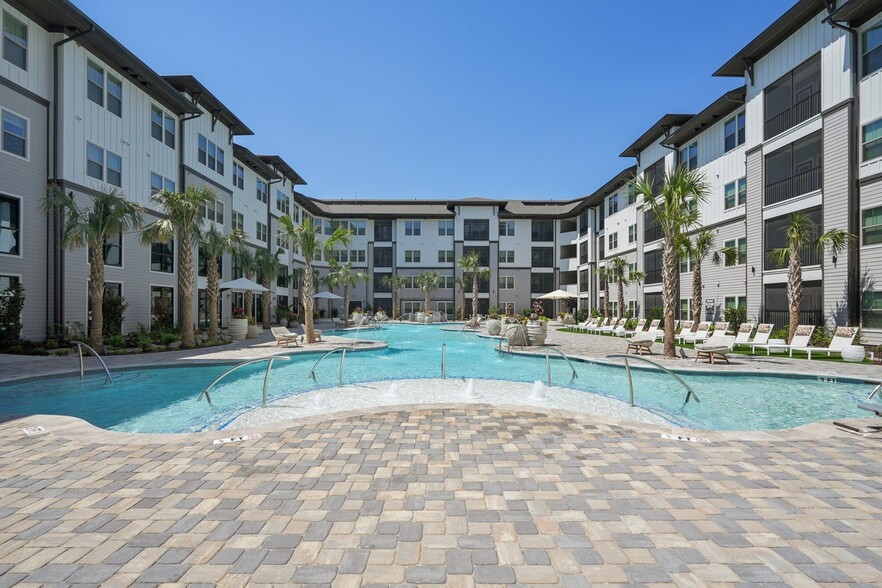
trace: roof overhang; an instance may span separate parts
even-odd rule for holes
[[[882,6],[878,0],[849,0],[831,13],[829,19],[838,23],[846,23],[851,27],[857,27],[861,26],[871,18],[880,13]]]
[[[162,76],[178,91],[188,93],[195,102],[230,129],[232,135],[254,135],[253,131],[249,128],[229,109],[218,99],[200,82],[193,75],[177,75],[173,76]]]
[[[655,142],[658,138],[670,133],[673,128],[681,125],[693,117],[695,115],[689,114],[665,114],[661,119],[654,124],[619,156],[624,157],[638,157],[641,152]]]
[[[800,0],[731,58],[712,75],[719,77],[743,77],[748,67],[762,58],[821,12],[827,10],[825,0]]]
[[[9,4],[50,32],[72,35],[79,32],[90,31],[75,41],[99,58],[125,78],[173,112],[178,115],[199,113],[198,109],[158,74],[68,0],[8,0]]]
[[[238,144],[233,144],[234,158],[243,163],[258,174],[265,178],[270,180],[281,179],[279,174],[259,157],[246,148]]]
[[[744,105],[747,87],[743,86],[725,93],[701,112],[684,123],[665,140],[667,145],[678,147],[686,143],[711,126]]]
[[[293,185],[306,185],[307,183],[281,156],[275,155],[258,155],[256,156],[273,169],[281,176],[290,180]]]

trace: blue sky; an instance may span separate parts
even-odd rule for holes
[[[654,0],[444,0],[301,1],[297,0],[157,0],[121,3],[117,0],[74,0],[83,10],[161,74],[194,74],[256,133],[237,140],[257,153],[279,153],[309,182],[303,192],[318,198],[572,198],[590,193],[633,161],[617,155],[665,112],[696,113],[740,80],[712,78],[710,74],[790,6],[794,0],[677,0],[666,2]]]

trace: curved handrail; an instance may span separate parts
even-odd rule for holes
[[[526,328],[520,322],[514,321],[516,322],[509,323],[505,325],[505,329],[501,333],[502,337],[498,345],[498,349],[501,353],[502,349],[502,342],[505,341],[508,345],[508,349],[511,353],[511,344],[506,337],[506,333],[513,328],[517,329],[519,328],[523,335],[524,339],[524,344],[528,344],[528,336]],[[521,348],[525,347],[521,344]]]
[[[231,373],[243,367],[265,361],[269,362],[265,373],[263,391],[262,406],[266,407],[266,397],[269,374],[274,360],[279,359],[289,360],[290,358],[286,356],[272,356],[274,357],[256,359],[241,363],[226,371],[210,383],[200,394],[197,398],[197,402],[205,396],[209,404],[212,404],[209,392],[211,388],[221,380]]]
[[[690,386],[675,373],[661,365],[653,361],[647,359],[641,356],[621,354],[608,355],[607,358],[621,358],[625,359],[625,365],[631,390],[630,397],[630,404],[634,407],[633,394],[633,386],[630,374],[629,360],[637,359],[654,366],[669,374],[682,384],[687,391],[687,396],[684,405],[690,401],[693,397],[696,402],[700,402],[700,400]]]
[[[343,368],[345,360],[345,354],[349,347],[337,347],[323,354],[315,363],[310,373],[310,377],[317,383],[315,372],[317,368],[326,357],[337,352],[342,351],[340,366],[340,385],[343,386]]]
[[[872,399],[879,391],[882,387],[882,383],[879,383],[868,396],[866,400],[868,401]]]
[[[106,364],[96,350],[86,343],[79,341],[70,341],[76,344],[78,348],[80,368],[81,382],[84,378],[84,370],[82,350],[83,347],[87,348],[100,362],[105,372],[107,380],[111,383],[113,383],[112,377]]]
[[[568,364],[572,371],[572,376],[571,381],[578,378],[578,376],[574,366],[568,357],[563,352],[556,348],[544,345],[542,346],[546,351],[546,359],[548,371],[548,377],[549,385],[551,385],[551,377],[550,366],[549,351],[553,351],[555,352],[567,361]]]

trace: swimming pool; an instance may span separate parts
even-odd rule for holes
[[[195,401],[201,390],[231,365],[173,367],[114,372],[114,384],[104,385],[103,375],[93,374],[81,382],[78,376],[32,380],[0,387],[0,412],[23,414],[58,414],[76,416],[105,429],[133,432],[162,433],[194,431],[220,427],[245,411],[260,405],[265,363],[240,369],[211,390],[213,404]],[[708,429],[753,430],[789,428],[825,419],[865,416],[856,406],[872,388],[861,381],[845,379],[829,381],[814,377],[703,372],[679,374],[695,391],[701,402],[684,403],[684,388],[666,373],[632,368],[636,404],[683,426]],[[497,353],[496,341],[433,326],[393,325],[352,336],[389,342],[387,349],[346,354],[345,383],[440,377],[441,347],[446,344],[446,377],[526,381],[546,380],[546,359]],[[338,385],[339,358],[329,356],[317,372],[317,384],[308,375],[319,354],[299,354],[273,365],[268,391],[269,400]],[[570,382],[571,369],[561,358],[551,362],[553,384],[627,401],[629,388],[623,367],[575,361],[578,378]]]

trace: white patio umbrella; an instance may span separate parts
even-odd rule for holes
[[[224,282],[219,285],[219,289],[222,290],[246,291],[248,290],[256,292],[264,292],[269,290],[258,283],[243,277],[232,281]]]
[[[569,299],[575,298],[577,297],[573,294],[559,289],[552,292],[543,295],[538,297],[540,299],[548,299],[552,300]]]
[[[324,292],[319,292],[314,295],[314,298],[319,299],[337,300],[341,300],[342,297],[327,291],[322,291]]]

